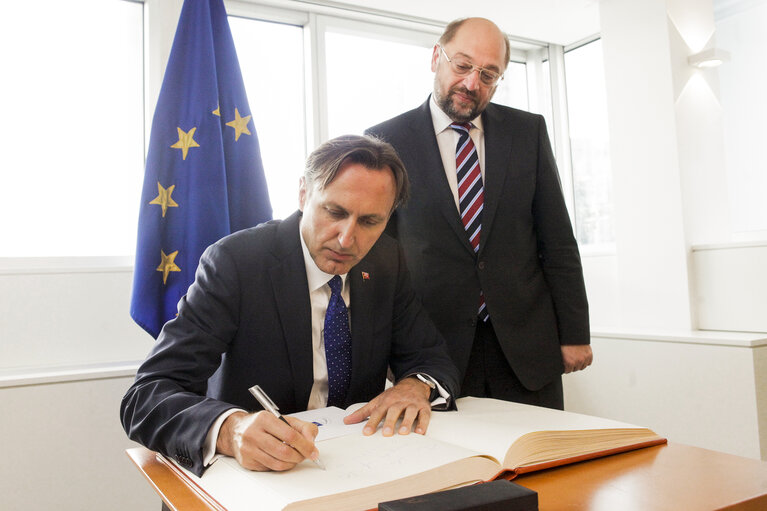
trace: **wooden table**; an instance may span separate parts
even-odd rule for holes
[[[673,444],[657,446],[521,476],[514,481],[538,492],[540,511],[645,511],[659,510],[707,511],[712,510],[767,511],[767,463],[695,447]],[[129,456],[152,485],[170,509],[176,511],[209,511],[213,509],[150,451],[140,447],[127,450]]]

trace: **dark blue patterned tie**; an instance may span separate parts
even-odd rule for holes
[[[469,237],[469,241],[476,255],[479,250],[484,197],[483,184],[477,151],[469,134],[471,123],[465,123],[454,123],[449,126],[458,133],[459,139],[456,149],[456,164],[459,205],[462,223]],[[480,290],[478,313],[479,318],[486,322],[489,316],[486,306],[483,292]]]
[[[327,282],[331,290],[331,296],[326,313],[324,325],[324,342],[328,374],[329,392],[327,405],[343,407],[351,376],[351,338],[347,308],[341,295],[342,281],[341,277],[337,275]]]

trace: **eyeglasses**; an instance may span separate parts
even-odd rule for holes
[[[503,79],[503,74],[477,66],[472,63],[468,59],[460,57],[455,57],[451,59],[440,44],[437,44],[452,70],[457,76],[466,76],[477,70],[479,73],[479,80],[486,86],[495,86],[499,81]]]

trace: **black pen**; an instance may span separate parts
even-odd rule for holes
[[[250,393],[255,397],[265,410],[271,413],[286,424],[290,425],[284,417],[279,413],[279,409],[277,406],[259,385],[255,385],[249,388]],[[317,466],[323,470],[327,469],[318,457],[316,460],[312,460]]]

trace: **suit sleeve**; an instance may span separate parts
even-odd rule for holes
[[[567,345],[590,344],[589,313],[581,260],[562,192],[558,172],[545,125],[545,121],[541,118],[539,129],[538,165],[535,195],[533,205],[533,214],[538,242],[538,252],[541,262],[545,279],[550,290],[557,320],[560,344]]]
[[[401,247],[397,243],[399,267],[393,315],[392,350],[390,366],[397,381],[407,375],[420,372],[428,374],[439,382],[453,396],[452,407],[460,389],[459,372],[449,356],[446,343],[422,305],[412,286]]]
[[[205,396],[208,378],[216,371],[236,327],[238,287],[234,262],[219,245],[213,245],[207,249],[201,258],[195,281],[179,304],[179,315],[165,325],[148,357],[138,370],[135,382],[126,393],[121,404],[121,418],[124,429],[130,438],[153,450],[163,453],[200,476],[203,471],[202,453],[205,436],[218,415],[235,406]]]

